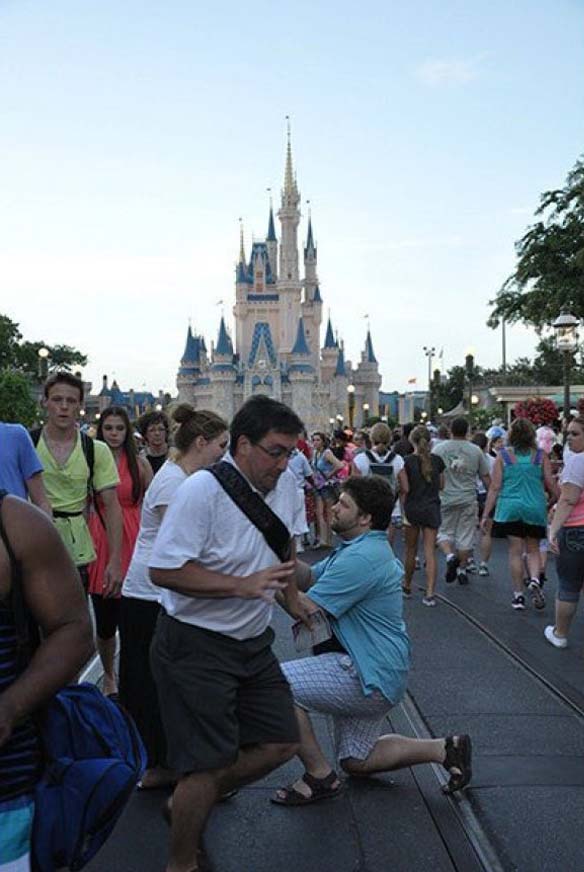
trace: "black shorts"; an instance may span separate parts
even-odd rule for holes
[[[290,688],[270,647],[275,635],[270,627],[258,637],[242,641],[179,621],[161,612],[150,651],[152,671],[156,682],[161,713],[168,745],[167,764],[180,773],[203,772],[227,767],[236,761],[240,747],[257,744],[290,744],[300,740]]]
[[[547,534],[546,527],[538,525],[531,525],[522,521],[500,522],[494,521],[493,525],[492,534],[493,538],[504,538],[511,536],[522,538],[528,538],[540,540],[546,538]]]

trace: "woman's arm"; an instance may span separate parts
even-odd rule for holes
[[[545,489],[554,502],[557,501],[559,496],[557,483],[553,475],[551,464],[548,456],[544,454],[542,465],[544,484]]]
[[[494,507],[499,493],[501,489],[503,477],[503,462],[499,455],[495,462],[492,473],[488,492],[483,512],[481,524],[481,530],[483,526],[487,522]]]
[[[397,478],[399,489],[400,500],[403,504],[403,501],[409,492],[409,482],[407,474],[405,467],[403,467],[397,475]]]
[[[549,541],[553,550],[557,552],[557,536],[559,531],[571,513],[573,508],[578,502],[582,492],[582,488],[570,482],[566,482],[561,487],[559,500],[556,506],[554,516],[551,525],[549,535]]]
[[[335,456],[330,449],[326,449],[323,455],[325,461],[333,466],[333,474],[340,471],[345,468],[344,462],[335,457]]]

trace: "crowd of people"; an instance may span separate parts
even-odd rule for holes
[[[74,678],[92,648],[88,602],[94,614],[96,647],[103,667],[103,692],[130,711],[144,740],[149,762],[138,789],[171,788],[173,794],[163,810],[172,826],[168,872],[211,869],[202,838],[213,805],[297,755],[304,773],[271,797],[279,805],[296,806],[336,797],[346,786],[337,769],[357,777],[433,761],[445,767],[449,793],[466,787],[472,776],[472,739],[462,732],[424,741],[382,732],[388,712],[404,697],[410,663],[410,646],[402,601],[413,596],[412,580],[416,570],[425,572],[424,606],[435,607],[439,548],[445,556],[445,582],[466,585],[472,572],[487,577],[493,537],[507,539],[514,610],[525,610],[527,592],[537,610],[543,608],[547,549],[557,553],[558,587],[555,624],[544,629],[547,641],[565,648],[584,578],[584,418],[570,420],[561,459],[561,438],[523,419],[470,434],[467,418],[455,418],[449,428],[407,424],[393,432],[384,421],[362,430],[307,433],[294,411],[265,395],[250,398],[229,423],[214,413],[179,404],[170,417],[155,411],[140,419],[136,433],[123,406],[103,409],[94,440],[78,427],[84,384],[70,373],[55,373],[44,385],[46,423],[30,435],[20,425],[0,425],[0,666],[0,862],[12,850],[10,872],[26,870],[33,810],[30,791],[40,754],[31,717],[49,696]],[[271,611],[276,603],[310,634],[324,627],[326,639],[305,656],[280,665],[272,651]],[[28,606],[43,635],[33,662],[20,669],[11,595],[17,565]],[[312,729],[310,713],[328,713],[334,722],[336,763],[325,758]],[[298,555],[306,549],[327,549],[312,567]],[[404,567],[392,548],[403,534]],[[16,751],[26,759],[21,775],[14,763]],[[10,830],[11,848],[2,842]]]

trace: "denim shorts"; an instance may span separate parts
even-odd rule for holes
[[[557,596],[558,600],[566,602],[577,602],[584,583],[584,526],[563,527],[558,534],[559,554],[556,561],[558,579],[558,591]]]

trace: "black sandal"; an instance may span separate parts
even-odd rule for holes
[[[470,736],[463,734],[458,736],[447,736],[445,740],[445,758],[443,764],[444,768],[449,772],[450,778],[448,784],[443,787],[443,793],[451,794],[462,789],[468,785],[472,776],[472,745]],[[451,772],[454,769],[458,771],[455,773]]]
[[[271,802],[282,805],[291,806],[299,806],[309,804],[320,800],[333,798],[341,794],[345,786],[339,780],[336,771],[332,770],[329,774],[323,778],[317,778],[306,772],[303,774],[302,779],[311,790],[310,796],[305,796],[292,785],[281,788],[284,796],[280,798],[277,794],[271,797]],[[335,782],[339,783],[334,787]]]

